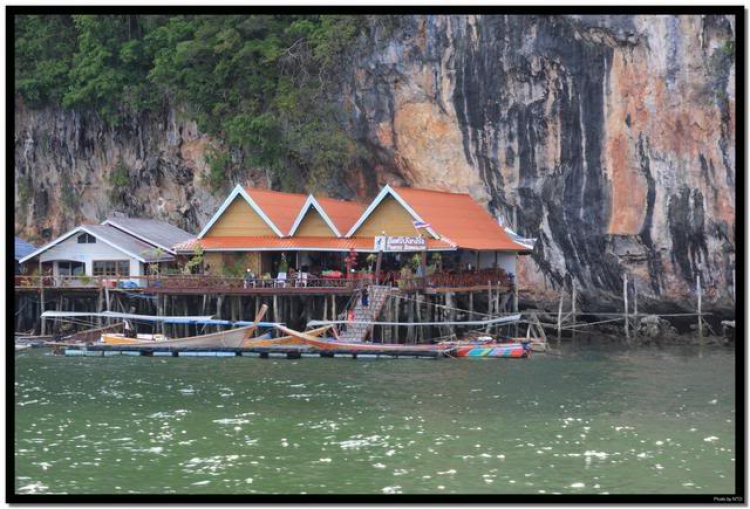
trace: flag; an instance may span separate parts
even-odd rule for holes
[[[413,226],[417,229],[424,228],[428,228],[430,227],[430,223],[422,221],[413,221]]]

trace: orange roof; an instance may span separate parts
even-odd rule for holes
[[[357,221],[365,209],[363,205],[356,202],[339,200],[330,198],[321,198],[315,197],[316,201],[320,204],[328,216],[342,235],[345,235],[348,231]]]
[[[307,196],[302,194],[288,193],[259,189],[246,186],[245,191],[278,228],[284,234],[289,231],[306,200]]]
[[[374,237],[346,238],[316,237],[291,237],[281,238],[273,236],[246,236],[242,237],[210,237],[184,243],[175,247],[179,251],[192,251],[197,242],[207,251],[216,250],[301,250],[330,251],[348,251],[353,248],[363,252],[374,252]],[[428,239],[428,250],[453,250],[452,246],[446,242],[440,240]]]
[[[530,251],[511,239],[493,217],[468,194],[453,193],[412,188],[393,187],[396,192],[422,219],[430,224],[431,228],[443,238],[452,242],[461,248],[476,250],[498,250],[524,252]]]

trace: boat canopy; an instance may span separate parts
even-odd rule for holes
[[[40,316],[43,318],[64,318],[87,317],[97,317],[138,321],[165,322],[163,323],[182,324],[219,325],[231,325],[244,326],[256,324],[255,322],[245,321],[214,320],[212,316],[164,316],[142,315],[114,312],[110,311],[98,312],[73,312],[51,311],[46,311]],[[273,322],[258,322],[259,327],[273,327],[279,324]]]
[[[521,318],[521,314],[517,314],[509,316],[494,318],[486,320],[470,321],[457,321],[453,322],[449,321],[435,322],[388,322],[366,321],[349,321],[345,320],[333,321],[327,321],[313,320],[308,322],[308,327],[313,327],[322,325],[341,324],[345,324],[352,325],[356,324],[375,325],[389,325],[404,326],[421,325],[428,326],[451,325],[476,325],[483,326],[518,322]]]

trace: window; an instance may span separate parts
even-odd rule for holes
[[[130,263],[127,259],[123,261],[93,261],[93,276],[130,276]]]
[[[76,276],[83,275],[85,271],[85,265],[83,262],[69,261],[58,261],[58,275],[65,276]]]
[[[93,236],[87,233],[82,233],[84,234],[79,235],[77,239],[77,242],[83,244],[91,244],[96,243],[96,238]]]

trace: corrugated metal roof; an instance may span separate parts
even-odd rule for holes
[[[152,219],[136,218],[121,218],[117,217],[108,219],[106,223],[125,231],[130,234],[139,237],[143,240],[166,249],[172,249],[174,245],[190,240],[196,236],[175,226],[168,223]]]
[[[307,199],[307,195],[281,192],[246,187],[245,191],[278,228],[284,235],[290,230]]]
[[[95,236],[109,242],[124,251],[138,257],[142,258],[148,262],[157,261],[171,261],[175,258],[168,253],[163,253],[157,256],[157,249],[151,245],[132,236],[112,226],[106,225],[85,225],[83,228]]]
[[[37,249],[34,245],[18,237],[15,237],[14,254],[16,260],[19,260],[32,253]]]
[[[268,236],[258,236],[254,237],[247,236],[243,237],[209,237],[184,243],[177,248],[179,252],[192,251],[198,242],[206,251],[217,250],[291,250],[336,251],[348,251],[352,249],[363,252],[374,252],[374,237],[344,238],[316,237],[291,237],[283,238]],[[428,250],[450,250],[454,249],[449,243],[434,239],[428,239]]]
[[[491,215],[468,194],[453,193],[412,188],[392,188],[422,219],[430,224],[432,229],[440,235],[445,240],[449,240],[461,248],[475,250],[494,250],[524,252],[531,252],[527,247],[513,241]]]

